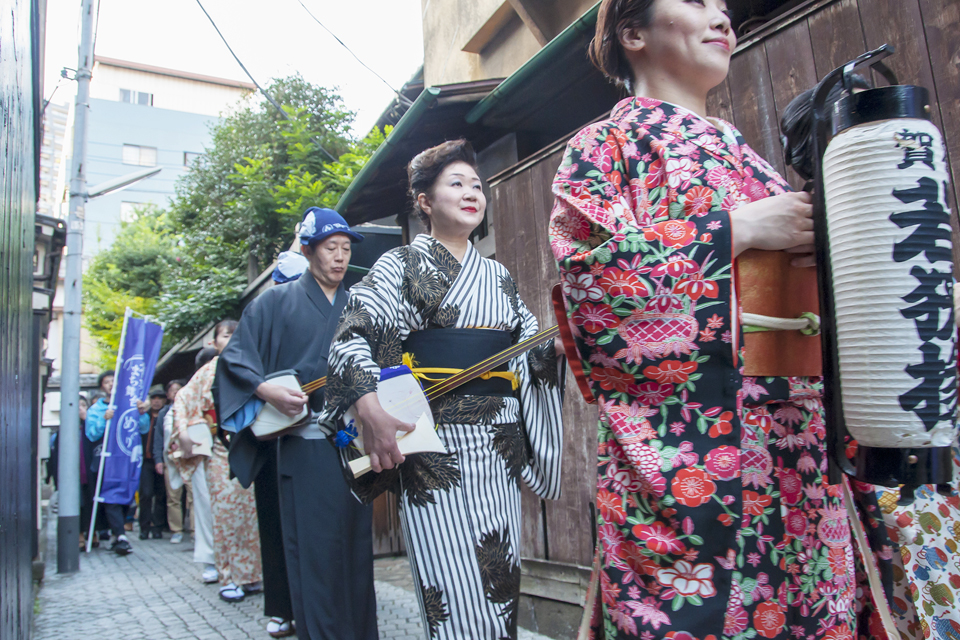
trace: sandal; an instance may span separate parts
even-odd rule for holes
[[[272,617],[268,622],[267,627],[267,631],[270,636],[274,638],[281,638],[290,636],[295,633],[293,622],[279,617]]]
[[[238,587],[234,582],[221,587],[219,591],[219,597],[226,602],[233,603],[242,602],[246,595],[242,588]]]

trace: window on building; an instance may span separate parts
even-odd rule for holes
[[[131,202],[123,201],[120,205],[120,220],[123,222],[129,223],[136,220],[140,211],[149,206],[149,203]]]
[[[153,94],[151,93],[144,92],[127,89],[120,89],[120,101],[128,103],[149,106],[153,106]]]
[[[124,143],[122,153],[122,160],[123,164],[146,166],[156,166],[157,162],[157,148],[125,144]]]
[[[189,167],[193,165],[195,161],[201,157],[201,153],[185,151],[183,155],[183,162],[184,166]]]

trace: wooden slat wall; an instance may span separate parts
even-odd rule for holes
[[[37,89],[32,82],[32,66],[39,59],[32,54],[31,31],[32,6],[29,0],[7,1],[0,19],[0,75],[4,80],[0,92],[0,252],[0,639],[25,640],[29,637],[34,598],[31,568],[33,536],[36,530],[32,478],[36,460],[31,458],[31,375],[36,354],[33,350],[32,292],[34,233],[34,218],[36,203],[35,176],[34,100]]]
[[[375,557],[400,555],[405,552],[399,515],[397,498],[392,492],[386,492],[375,499],[372,506],[373,553]]]
[[[953,0],[838,0],[764,39],[736,52],[726,81],[711,93],[707,106],[711,114],[733,122],[751,146],[782,173],[784,166],[778,123],[784,109],[797,94],[813,85],[830,71],[866,51],[889,42],[897,51],[887,62],[902,84],[917,84],[930,89],[933,109],[932,118],[944,135],[950,161],[954,203],[960,201],[960,108],[960,4]],[[803,182],[790,169],[784,174],[795,188]],[[960,248],[958,217],[953,215],[954,244]],[[960,274],[960,261],[955,253],[956,268]]]
[[[956,0],[837,0],[734,54],[728,79],[710,94],[707,107],[711,114],[736,124],[752,147],[778,169],[784,171],[783,153],[779,137],[779,117],[795,95],[812,86],[828,72],[867,50],[888,42],[897,48],[897,55],[888,62],[902,82],[927,86],[938,103],[933,117],[944,133],[954,177],[960,176],[960,3]],[[563,496],[557,501],[543,502],[525,490],[523,508],[523,556],[584,566],[590,565],[593,535],[592,513],[595,490],[596,408],[584,404],[571,377],[567,382],[564,416],[565,434]],[[507,266],[517,281],[524,301],[545,327],[554,324],[549,294],[558,277],[545,234],[552,202],[549,188],[563,152],[558,151],[492,185],[492,210],[496,212],[497,259]],[[796,188],[802,181],[789,169],[785,175]],[[954,242],[960,247],[960,237],[955,230]],[[954,179],[955,196],[960,191]]]
[[[542,501],[524,488],[523,556],[563,563],[585,565],[590,563],[593,537],[592,510],[596,445],[595,435],[596,409],[583,403],[572,377],[567,382],[564,409],[563,489],[561,499],[554,501]],[[492,186],[493,209],[496,213],[497,259],[507,267],[519,284],[521,297],[543,327],[555,325],[549,289],[558,281],[556,266],[548,247],[547,223],[553,202],[550,186],[562,156],[561,149],[520,173]]]

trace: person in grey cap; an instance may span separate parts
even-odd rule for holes
[[[145,540],[151,536],[156,539],[162,539],[162,529],[166,515],[166,493],[163,478],[163,460],[154,458],[153,440],[157,438],[162,439],[162,424],[156,418],[166,404],[166,395],[162,385],[157,384],[150,388],[148,402],[138,402],[138,409],[141,413],[140,422],[141,441],[143,449],[143,459],[139,487],[139,507],[140,539]]]
[[[316,423],[315,416],[323,407],[323,388],[308,394],[270,383],[271,373],[293,370],[302,386],[327,374],[327,356],[340,315],[349,297],[342,283],[350,261],[352,243],[364,240],[334,210],[314,208],[306,210],[298,233],[307,270],[295,280],[276,285],[256,298],[245,310],[236,332],[218,362],[216,391],[223,427],[237,432],[231,442],[231,469],[245,487],[255,480],[264,576],[265,610],[271,621],[267,631],[276,638],[295,633],[289,618],[295,618],[295,631],[300,640],[374,640],[378,637],[372,559],[372,510],[354,499],[344,480],[337,452]],[[310,409],[299,427],[272,441],[258,441],[248,428],[265,402],[287,416],[296,416],[305,408]],[[284,589],[278,586],[283,572]]]

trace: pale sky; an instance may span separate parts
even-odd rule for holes
[[[298,72],[311,83],[338,88],[348,108],[357,111],[356,131],[361,135],[367,132],[394,96],[383,83],[363,67],[308,15],[297,0],[201,0],[242,62],[264,88],[270,79]],[[101,0],[95,52],[104,56],[197,73],[247,81],[244,74],[194,0]],[[348,3],[331,0],[302,0],[309,10],[344,41],[358,56],[397,89],[414,74],[423,61],[421,0],[354,0]],[[77,67],[80,0],[48,0],[44,97],[49,98],[58,81],[61,67]],[[53,100],[58,103],[73,101],[74,82],[63,81]]]

